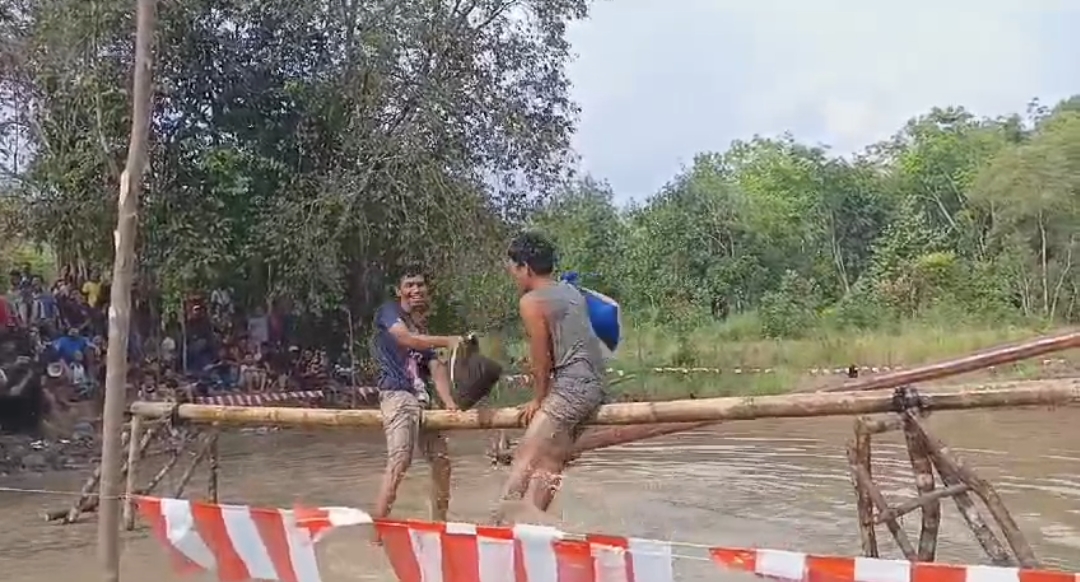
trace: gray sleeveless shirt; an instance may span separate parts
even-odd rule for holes
[[[529,292],[542,301],[548,325],[553,349],[553,360],[554,388],[558,388],[562,380],[594,381],[602,386],[604,375],[604,364],[601,344],[591,325],[584,296],[573,286],[561,281],[552,285]]]

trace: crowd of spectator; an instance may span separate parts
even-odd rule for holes
[[[229,289],[217,289],[207,294],[195,294],[185,299],[182,308],[159,318],[148,304],[153,301],[151,292],[133,290],[133,319],[129,334],[129,388],[132,396],[157,397],[179,389],[196,396],[242,391],[252,392],[323,389],[334,383],[348,383],[350,366],[332,365],[325,349],[302,349],[291,341],[296,323],[286,304],[278,303],[245,311],[234,304]],[[20,356],[33,358],[44,367],[53,391],[60,399],[83,400],[98,396],[104,383],[110,285],[98,272],[91,271],[81,278],[65,267],[50,285],[27,265],[9,273],[9,290],[0,300],[0,334],[26,339],[13,345],[27,345]]]

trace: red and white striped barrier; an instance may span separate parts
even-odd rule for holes
[[[753,573],[765,578],[811,582],[1080,582],[1080,574],[1004,567],[941,564],[937,563],[915,563],[899,560],[814,555],[790,551],[725,548],[712,548],[709,553],[719,565],[732,569]]]
[[[321,390],[309,390],[305,391],[274,392],[252,393],[234,393],[195,397],[194,402],[198,404],[226,405],[231,406],[258,406],[270,403],[304,400],[319,398],[326,396],[328,392]],[[372,387],[356,387],[343,389],[339,393],[353,393],[360,397],[365,399],[374,397],[377,393],[377,389]]]
[[[400,582],[674,582],[675,550],[681,546],[703,548],[697,545],[614,536],[569,534],[548,526],[489,527],[459,523],[433,523],[405,520],[375,519],[361,510],[339,507],[286,510],[208,504],[184,500],[137,497],[137,507],[182,573],[197,570],[215,573],[221,582],[240,582],[255,579],[289,582],[321,582],[313,545],[333,527],[373,524],[380,534],[392,568]],[[899,560],[821,556],[779,550],[708,547],[709,555],[718,567],[755,573],[761,577],[799,582],[1080,582],[1080,574],[995,567],[912,563]]]

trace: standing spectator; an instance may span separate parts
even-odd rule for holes
[[[87,279],[82,286],[81,291],[85,297],[87,305],[93,308],[97,308],[102,297],[101,293],[102,289],[99,272],[95,269],[90,271]]]
[[[74,283],[74,279],[70,265],[63,265],[60,270],[57,278],[53,284],[53,289],[55,294],[57,288],[62,285],[72,286]]]
[[[55,296],[45,288],[41,277],[34,277],[32,284],[33,295],[32,324],[41,329],[44,334],[50,336],[56,328],[56,325],[59,314]]]
[[[187,335],[186,339],[187,361],[188,370],[197,372],[214,362],[217,347],[212,323],[201,303],[197,303],[191,306],[190,317],[186,324]]]
[[[211,292],[210,300],[211,306],[211,316],[216,322],[220,322],[219,325],[230,320],[233,311],[232,296],[232,290],[228,288],[217,288]]]
[[[70,328],[76,328],[81,332],[91,324],[89,307],[82,293],[75,291],[71,291],[65,300],[58,303],[60,312],[66,326]]]
[[[253,316],[249,318],[247,325],[247,329],[252,352],[258,352],[263,344],[268,343],[270,339],[269,328],[269,322],[264,309],[261,307],[256,307]]]
[[[24,294],[23,276],[19,270],[14,270],[10,272],[10,285],[7,297],[9,305],[14,313],[15,326],[24,326],[28,324],[31,318],[31,303],[26,300],[27,298]]]

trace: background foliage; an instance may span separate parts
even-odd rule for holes
[[[844,157],[789,135],[733,142],[725,151],[701,153],[651,199],[619,207],[608,184],[589,176],[571,178],[570,140],[578,110],[568,97],[566,24],[587,16],[587,0],[424,0],[406,3],[387,0],[173,0],[160,5],[151,168],[139,223],[142,282],[172,299],[189,290],[229,284],[249,306],[272,296],[289,298],[300,311],[333,320],[346,305],[357,322],[366,322],[396,266],[419,258],[427,263],[439,287],[436,327],[494,329],[513,321],[513,296],[499,265],[508,234],[530,223],[553,234],[562,249],[563,266],[584,272],[586,283],[621,300],[637,327],[660,326],[679,341],[673,359],[694,362],[693,330],[719,325],[726,339],[797,338],[834,331],[894,329],[912,319],[982,324],[1080,321],[1080,99],[1046,107],[1036,101],[1022,114],[987,120],[958,107],[936,108],[907,122],[891,139]],[[126,140],[133,28],[129,3],[118,0],[5,0],[0,13],[0,147],[4,170],[0,230],[5,240],[48,244],[62,262],[98,267],[110,264],[116,187]]]

